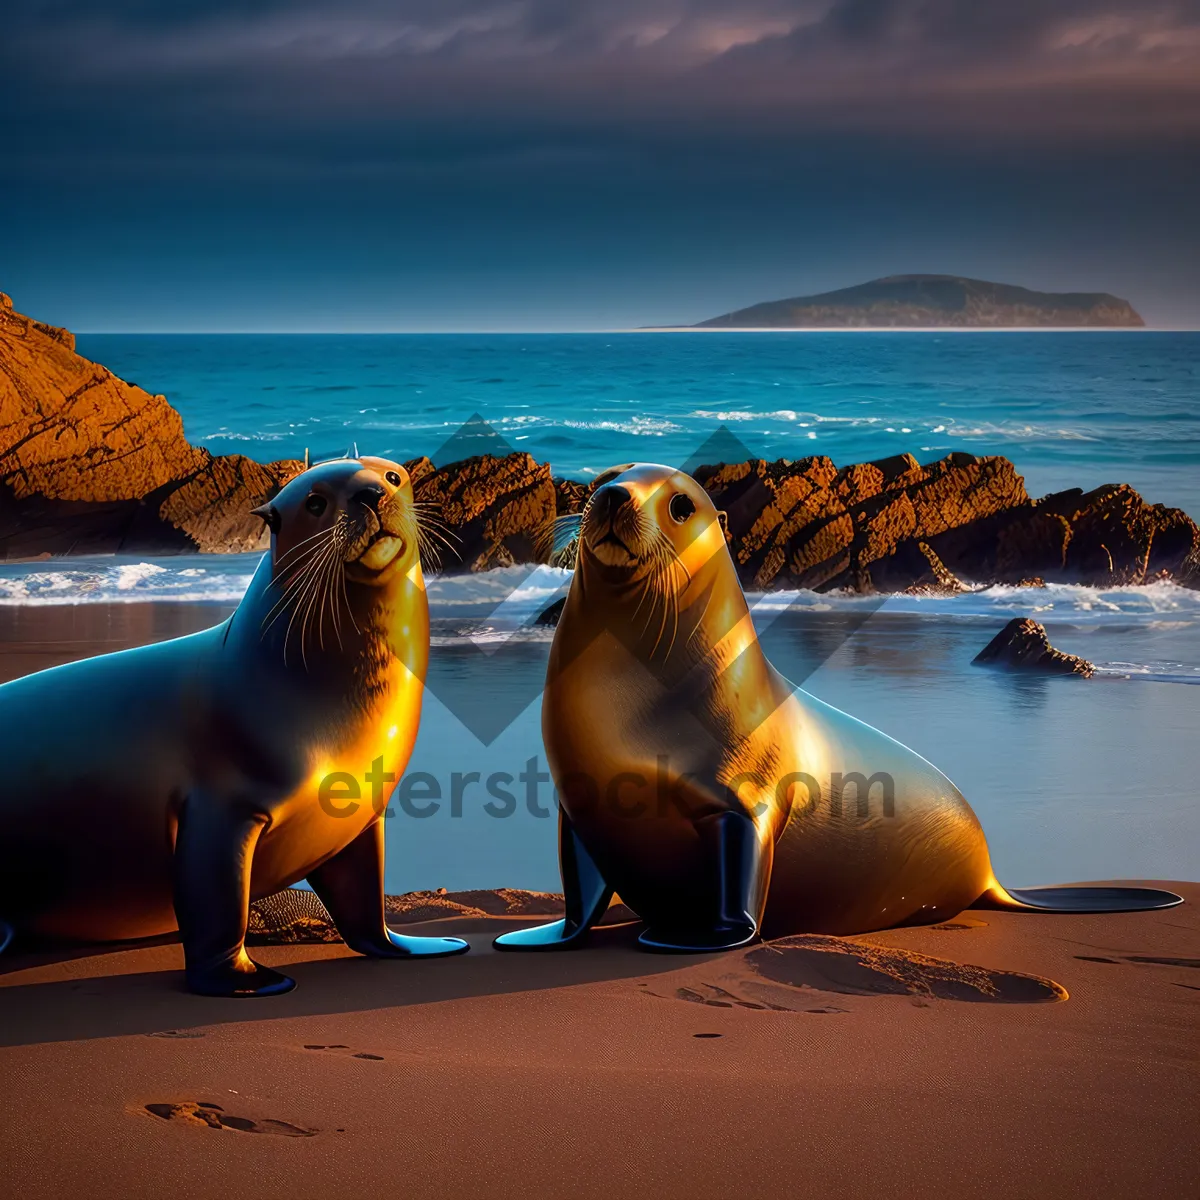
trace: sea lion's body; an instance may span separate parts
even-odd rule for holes
[[[725,656],[710,659],[670,712],[672,696],[650,684],[628,686],[641,672],[620,642],[605,635],[581,649],[572,666],[558,676],[552,663],[545,700],[544,739],[564,811],[598,866],[623,901],[655,928],[684,926],[708,906],[713,891],[707,852],[696,834],[695,823],[706,816],[735,810],[751,819],[771,869],[763,925],[770,932],[858,933],[920,919],[940,919],[962,910],[983,894],[992,881],[986,842],[973,812],[953,784],[913,752],[793,687],[754,649],[736,651],[757,695],[770,696],[771,715],[751,729],[735,706],[739,694],[717,686]],[[860,818],[857,788],[847,787],[835,806],[832,779],[858,772],[868,779],[883,771],[896,781],[893,816],[884,816],[882,785],[870,788],[866,815]],[[573,785],[572,775],[611,781],[623,774],[632,776],[613,792]],[[746,737],[715,742],[709,729],[741,723]],[[571,653],[571,600],[559,625],[566,633],[555,653]],[[802,782],[778,784],[791,775],[802,775],[820,784],[818,797]],[[707,690],[704,716],[696,713],[696,696]],[[730,783],[745,776],[735,793]]]
[[[5,782],[0,794],[0,916],[23,937],[92,941],[124,940],[181,930],[192,988],[214,994],[261,994],[285,989],[291,982],[250,962],[242,946],[249,902],[308,878],[350,945],[385,957],[465,949],[465,943],[398,938],[382,920],[382,804],[407,761],[417,732],[428,651],[428,610],[414,536],[371,550],[391,536],[377,510],[394,501],[400,525],[412,492],[394,464],[369,459],[325,464],[292,481],[269,514],[282,527],[234,615],[215,628],[182,638],[56,667],[0,686],[0,754]],[[296,535],[299,503],[319,490],[346,534],[336,546],[315,517]],[[368,549],[343,562],[341,548],[358,538]],[[372,488],[374,517],[356,499]],[[394,554],[378,571],[361,565]]]
[[[504,949],[549,949],[577,943],[615,893],[647,923],[642,944],[660,950],[709,950],[800,931],[849,934],[946,918],[981,900],[1011,907],[1156,907],[1179,900],[1173,894],[1135,889],[1049,889],[1016,897],[994,879],[982,826],[951,780],[909,748],[794,687],[775,671],[761,650],[716,511],[695,481],[665,467],[627,467],[596,492],[584,518],[578,563],[552,646],[543,703],[543,737],[562,805],[560,851],[568,909],[567,921],[505,935],[496,943]]]

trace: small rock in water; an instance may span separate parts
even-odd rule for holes
[[[1047,673],[1072,674],[1090,678],[1095,672],[1095,666],[1085,659],[1059,651],[1051,646],[1044,627],[1032,619],[1013,618],[1001,631],[973,660],[976,664],[995,664],[1013,667],[1030,668]]]

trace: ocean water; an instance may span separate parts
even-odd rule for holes
[[[630,458],[685,463],[722,427],[764,458],[825,453],[841,464],[909,450],[926,462],[953,450],[1007,454],[1035,493],[1116,481],[1200,517],[1200,334],[1118,333],[778,334],[479,336],[86,336],[79,350],[177,405],[190,438],[218,453],[237,451],[261,459],[337,453],[356,439],[361,450],[401,458],[437,452],[477,412],[509,443],[578,478]],[[1200,592],[1156,583],[1143,588],[990,588],[955,597],[874,599],[795,592],[750,597],[763,643],[778,669],[806,689],[909,744],[955,779],[982,819],[1000,879],[1014,886],[1103,878],[1200,878]],[[569,584],[568,572],[515,567],[479,576],[432,579],[433,644],[422,730],[408,772],[427,775],[413,813],[394,803],[388,830],[388,888],[557,887],[553,799],[540,738],[539,704],[551,633],[530,623]],[[0,603],[8,638],[21,638],[21,613],[36,606],[148,601],[201,603],[217,622],[243,594],[257,556],[195,556],[149,561],[116,558],[0,564]],[[1038,677],[974,667],[974,656],[1013,615],[1045,622],[1053,642],[1098,664],[1094,680]]]
[[[165,394],[182,414],[188,438],[216,453],[240,452],[261,460],[339,453],[354,440],[363,451],[401,459],[436,452],[476,412],[512,446],[551,463],[556,473],[584,478],[616,463],[638,459],[682,465],[722,426],[737,436],[750,455],[769,458],[824,454],[840,465],[910,451],[926,462],[954,450],[1010,456],[1035,496],[1066,487],[1127,481],[1154,501],[1200,513],[1200,334],[1144,331],[1058,332],[651,333],[564,335],[83,335],[78,350],[152,392]]]

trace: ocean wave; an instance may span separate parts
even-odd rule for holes
[[[836,416],[795,409],[745,410],[720,410],[698,409],[690,411],[689,416],[694,419],[732,423],[756,421],[777,422],[800,428],[807,428],[814,424],[866,430],[878,433],[914,435],[936,434],[967,439],[988,438],[1023,442],[1034,441],[1072,441],[1099,442],[1104,439],[1074,428],[1011,422],[982,422],[969,424],[943,417],[928,419],[852,415]]]
[[[1140,586],[1101,588],[1072,584],[1049,584],[1043,588],[997,585],[948,596],[892,594],[883,597],[845,593],[820,593],[798,590],[747,594],[754,613],[763,615],[792,611],[826,612],[839,610],[876,609],[889,614],[989,620],[1001,617],[1029,616],[1044,623],[1049,621],[1091,624],[1114,620],[1140,619],[1139,623],[1161,627],[1163,615],[1173,617],[1172,625],[1190,625],[1200,619],[1200,592],[1169,582],[1157,582]]]
[[[1100,678],[1200,685],[1200,665],[1196,665],[1173,662],[1156,662],[1142,663],[1116,661],[1094,663],[1096,670],[1094,678]]]
[[[990,586],[951,596],[889,595],[885,597],[842,592],[820,593],[804,589],[747,593],[752,612],[761,619],[773,619],[780,614],[878,610],[889,615],[974,620],[1028,616],[1045,623],[1081,625],[1128,622],[1159,630],[1179,630],[1200,622],[1200,592],[1167,581],[1138,586],[1102,588],[1053,583],[1044,587]],[[89,558],[0,564],[0,605],[115,603],[143,601],[238,603],[262,557],[258,554],[240,555],[185,555],[148,561],[133,557]],[[483,620],[502,632],[530,624],[545,607],[564,595],[573,575],[569,570],[533,564],[499,568],[475,574],[432,575],[426,580],[431,612],[435,618]]]
[[[212,602],[236,605],[248,586],[261,555],[238,556],[183,556],[151,563],[135,559],[109,559],[79,558],[49,567],[47,563],[6,563],[0,566],[0,606],[65,605],[144,602]]]

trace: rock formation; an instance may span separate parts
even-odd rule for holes
[[[248,510],[270,497],[300,466],[279,462],[265,466],[239,455],[217,457],[186,442],[180,416],[161,395],[151,395],[75,353],[73,335],[14,312],[9,298],[0,293],[0,557],[24,557],[44,554],[256,549],[265,545],[263,525]]]
[[[826,457],[702,466],[695,475],[728,518],[732,552],[747,585],[756,588],[850,589],[861,592],[955,587],[955,578],[978,584],[1027,582],[1032,577],[1105,586],[1142,583],[1163,577],[1194,585],[1200,575],[1200,529],[1183,511],[1146,503],[1127,485],[1106,485],[1086,494],[1076,489],[1032,501],[1012,463],[1004,458],[955,453],[923,467],[909,454],[839,469]]]
[[[1050,645],[1045,628],[1033,619],[1013,618],[973,660],[976,664],[999,665],[1057,674],[1070,674],[1090,678],[1095,672],[1095,666],[1085,659],[1059,651]]]
[[[477,456],[437,469],[425,458],[406,464],[414,483],[414,494],[423,511],[446,528],[449,545],[442,547],[441,556],[445,568],[475,571],[518,563],[545,561],[547,554],[546,540],[557,512],[558,492],[548,464],[538,464],[528,453],[515,453],[503,457]]]

